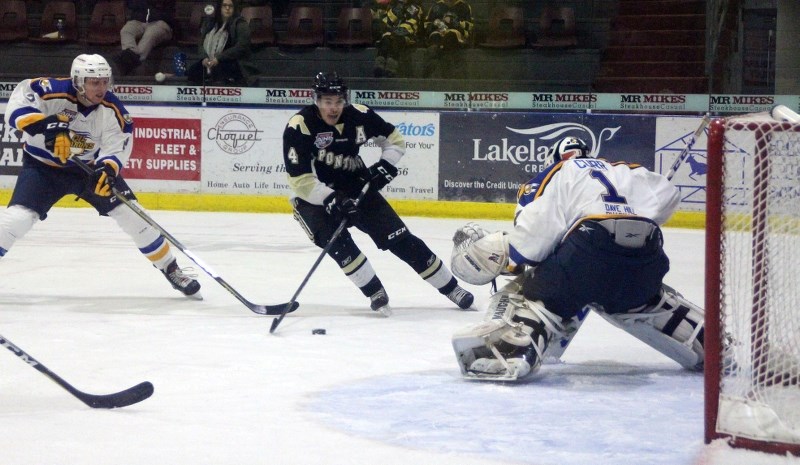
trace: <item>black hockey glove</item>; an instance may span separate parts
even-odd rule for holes
[[[62,163],[66,163],[71,154],[71,139],[69,131],[69,121],[67,117],[60,115],[51,115],[28,125],[20,129],[31,135],[43,134],[45,138],[45,147],[57,157]]]
[[[375,191],[379,191],[395,178],[398,173],[398,169],[385,159],[381,159],[376,163],[369,167],[365,177],[364,181],[370,183],[370,190]]]
[[[359,215],[358,205],[356,203],[354,199],[339,191],[333,191],[323,202],[326,212],[338,221],[347,218],[349,223],[352,224],[358,219]]]
[[[116,182],[117,172],[112,163],[104,161],[101,165],[96,167],[94,172],[90,178],[88,188],[93,191],[94,194],[103,197],[109,197],[112,192],[112,188]]]

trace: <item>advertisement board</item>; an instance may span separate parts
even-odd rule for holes
[[[707,162],[707,128],[697,139],[687,154],[683,162],[679,164],[672,178],[672,183],[681,191],[681,210],[692,211],[705,211],[705,203]],[[675,162],[690,142],[692,136],[700,124],[701,118],[658,117],[656,121],[655,140],[655,171],[667,174]]]
[[[700,121],[699,117],[610,114],[556,113],[381,111],[381,116],[395,125],[406,140],[406,153],[398,165],[400,175],[382,191],[387,198],[402,200],[441,200],[513,203],[520,184],[536,176],[547,165],[547,151],[554,141],[568,135],[580,136],[601,158],[638,164],[665,174],[687,144]],[[228,194],[291,196],[282,154],[282,136],[286,123],[298,108],[166,107],[133,104],[127,107],[134,119],[134,142],[132,155],[123,174],[137,192]],[[681,192],[681,210],[702,210],[705,206],[706,137],[702,133],[672,179]],[[10,129],[0,119],[0,188],[12,189],[22,163],[22,146],[18,132]],[[371,140],[360,150],[367,166],[377,161],[381,149]],[[5,104],[0,104],[0,113],[4,113]]]
[[[610,160],[638,163],[653,169],[653,138],[655,119],[647,116],[625,115],[551,114],[524,113],[451,112],[441,113],[442,128],[439,181],[439,199],[487,202],[514,202],[519,185],[536,176],[547,164],[547,150],[558,139],[570,135],[583,139],[592,149],[593,153]]]
[[[288,195],[291,193],[286,177],[286,172],[282,152],[282,135],[287,121],[296,110],[286,109],[267,110],[236,108],[210,108],[203,108],[202,144],[203,148],[202,189],[203,193]]]

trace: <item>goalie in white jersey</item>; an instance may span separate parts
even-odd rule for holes
[[[513,380],[535,373],[545,359],[560,358],[590,309],[688,369],[703,370],[703,311],[661,282],[669,268],[660,227],[673,213],[679,202],[679,192],[666,178],[639,165],[609,162],[596,157],[581,139],[568,137],[557,142],[550,150],[551,164],[538,176],[520,188],[513,230],[490,233],[472,222],[455,233],[451,267],[455,275],[471,284],[487,284],[501,274],[517,275],[491,298],[485,321],[457,332],[453,338],[453,345],[463,375],[469,378]]]
[[[96,209],[100,215],[112,217],[122,230],[130,236],[139,249],[166,277],[172,286],[187,296],[200,299],[200,284],[178,267],[168,243],[162,235],[129,208],[117,200],[112,191],[112,187],[134,203],[137,199],[120,174],[131,153],[133,122],[125,107],[110,90],[113,84],[111,67],[102,56],[83,54],[73,60],[70,78],[40,78],[24,80],[17,85],[9,98],[5,114],[6,123],[23,134],[23,164],[7,209],[0,213],[0,257],[4,256],[18,239],[22,238],[37,221],[45,219],[52,206],[63,197],[72,194],[82,198]],[[95,168],[94,174],[88,177],[72,160],[73,156]]]

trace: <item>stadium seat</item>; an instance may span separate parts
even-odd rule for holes
[[[577,46],[576,24],[574,8],[568,7],[555,7],[545,6],[540,17],[540,24],[536,42],[531,45],[535,48],[563,48]]]
[[[526,37],[524,15],[522,7],[514,7],[502,6],[494,9],[490,17],[485,41],[479,44],[480,47],[491,48],[515,48],[524,47],[526,43]]]
[[[338,15],[335,38],[328,41],[329,46],[369,46],[373,45],[372,29],[372,11],[368,8],[359,8],[343,7]]]
[[[192,6],[192,7],[188,23],[181,31],[180,37],[177,41],[178,45],[191,46],[197,46],[200,41],[201,27],[204,14],[205,2],[200,2]]]
[[[61,43],[75,41],[78,39],[78,33],[75,2],[68,0],[52,0],[46,3],[41,17],[40,36],[30,38],[29,41],[40,43]],[[64,38],[59,38],[55,35],[57,32],[57,22],[59,19],[64,21]]]
[[[270,46],[275,44],[275,33],[273,27],[273,16],[271,6],[266,5],[264,6],[250,6],[242,8],[241,16],[249,22],[251,33],[251,45]]]
[[[125,23],[125,5],[123,0],[109,0],[96,2],[91,15],[86,40],[87,44],[111,45],[120,43],[120,31]]]
[[[28,37],[27,9],[24,0],[5,0],[0,3],[0,42],[9,42],[24,39]]]
[[[285,46],[305,46],[312,47],[324,45],[324,29],[322,8],[318,7],[296,6],[291,9],[288,20],[286,36],[282,39],[278,38],[278,45]]]

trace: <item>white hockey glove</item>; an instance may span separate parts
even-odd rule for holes
[[[489,232],[474,222],[470,222],[458,229],[456,231],[453,237],[454,248],[466,249],[471,244],[475,242],[489,234]]]

